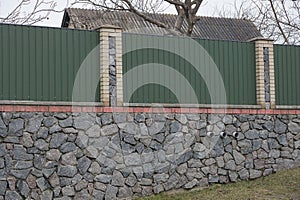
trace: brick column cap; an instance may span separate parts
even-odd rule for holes
[[[95,30],[108,29],[117,29],[122,30],[122,27],[117,26],[109,24],[105,24],[103,25],[102,25],[97,28],[95,28]]]
[[[269,41],[274,42],[274,40],[272,39],[265,38],[261,36],[262,37],[258,37],[252,38],[246,41],[248,42],[261,41]]]

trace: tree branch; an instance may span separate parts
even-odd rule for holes
[[[170,32],[171,34],[178,35],[178,32],[172,29],[165,24],[161,22],[150,17],[144,13],[143,13],[139,11],[133,6],[129,0],[123,0],[127,5],[129,8],[129,10],[142,18],[151,23],[156,25],[161,28],[164,28]]]
[[[32,10],[26,14],[25,11],[23,14],[22,10],[23,10],[25,6],[29,6],[31,2],[30,0],[22,0],[6,17],[2,18],[0,18],[2,23],[10,23],[27,24],[31,25],[44,20],[47,19],[51,12],[55,12],[57,13],[65,11],[63,10],[65,9],[59,10],[54,9],[57,5],[57,3],[53,0],[35,0],[33,6]],[[69,4],[69,0],[67,0],[66,8]]]
[[[185,7],[184,6],[186,5],[179,0],[164,0],[170,4],[177,6]]]
[[[273,13],[278,27],[280,31],[283,36],[286,43],[289,44],[289,41],[285,34],[285,33],[282,28],[279,21],[275,8],[273,3],[272,0],[269,0]]]

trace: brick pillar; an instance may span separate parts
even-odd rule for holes
[[[263,109],[264,108],[275,108],[275,82],[274,61],[274,52],[273,47],[274,43],[273,40],[270,40],[262,38],[257,38],[253,40],[251,40],[255,42],[256,61],[256,92],[257,104],[261,105]],[[266,65],[265,67],[266,62],[268,63],[269,73],[265,72]],[[270,106],[266,100],[266,96],[269,95],[270,99]],[[264,52],[268,52],[268,61],[265,61],[266,57]],[[270,92],[266,95],[266,87],[268,87]],[[269,74],[269,77],[265,78],[265,74]],[[266,82],[268,79],[269,85],[266,86]]]
[[[116,93],[117,103],[116,101],[117,106],[123,106],[123,92],[122,69],[122,29],[119,27],[108,25],[104,25],[99,28],[100,34],[100,99],[104,106],[111,106],[110,95],[110,72],[109,74],[110,68],[110,64],[111,60],[110,57],[109,42],[109,38],[111,37],[115,38],[116,44],[115,42],[115,47],[116,53],[115,51],[116,79]]]

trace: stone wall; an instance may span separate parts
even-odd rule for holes
[[[290,168],[300,166],[300,115],[249,115],[193,114],[109,113],[24,113],[2,112],[0,116],[0,199],[14,200],[23,199],[103,199],[128,198],[159,193],[165,191],[180,188],[189,189],[198,186],[203,186],[214,183],[225,183],[256,178],[267,175],[283,168]],[[218,136],[221,131],[226,131],[227,136],[223,137]],[[239,132],[237,137],[232,136],[233,132]],[[213,135],[207,134],[212,131]]]

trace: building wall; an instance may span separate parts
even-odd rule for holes
[[[290,114],[243,114],[243,109],[233,114],[204,113],[176,113],[176,109],[171,112],[159,113],[142,111],[130,112],[114,112],[108,108],[99,113],[85,112],[76,113],[64,112],[0,112],[0,199],[15,199],[29,198],[36,199],[62,199],[103,199],[128,198],[156,194],[161,192],[179,188],[190,189],[197,186],[204,186],[216,183],[226,183],[258,178],[275,172],[279,170],[300,166],[300,115]],[[228,135],[223,138],[218,135],[224,130]],[[232,135],[233,131],[239,133],[237,139]],[[214,132],[213,136],[208,136],[207,132]]]

